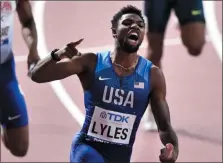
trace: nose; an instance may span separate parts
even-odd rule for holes
[[[130,27],[131,31],[133,29],[138,31],[142,30],[140,29],[141,27],[136,23],[138,22],[133,22]]]
[[[130,28],[134,29],[138,29],[138,25],[135,23],[133,23]]]

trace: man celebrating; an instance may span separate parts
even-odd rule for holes
[[[130,162],[133,146],[141,119],[147,107],[150,98],[152,110],[156,120],[160,137],[165,148],[161,150],[160,162],[175,162],[178,156],[178,139],[171,125],[168,105],[166,101],[166,86],[164,76],[158,67],[154,66],[151,62],[137,54],[137,52],[143,40],[145,32],[145,23],[141,11],[133,6],[128,6],[123,8],[115,14],[112,20],[112,34],[115,41],[115,47],[113,51],[108,51],[96,53],[89,53],[81,54],[76,48],[84,39],[67,44],[64,48],[53,50],[51,54],[44,59],[40,60],[32,70],[31,75],[32,80],[38,83],[43,83],[63,79],[75,74],[78,75],[84,90],[86,114],[85,121],[81,130],[74,138],[70,155],[70,162]]]

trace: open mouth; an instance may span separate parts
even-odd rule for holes
[[[128,38],[134,41],[137,41],[138,39],[138,34],[136,33],[131,33]]]
[[[139,42],[138,41],[139,36],[137,32],[132,32],[128,35],[128,39],[127,39],[130,44],[135,45]]]

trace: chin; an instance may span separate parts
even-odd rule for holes
[[[141,44],[139,44],[135,46],[131,45],[126,43],[126,45],[125,43],[122,49],[126,52],[129,53],[136,53],[138,51]]]

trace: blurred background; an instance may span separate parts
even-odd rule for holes
[[[222,162],[222,50],[221,43],[222,29],[222,1],[210,1],[208,4],[205,0],[204,4],[208,30],[207,35],[207,42],[202,54],[200,57],[191,57],[181,43],[179,30],[176,28],[177,22],[175,16],[172,14],[166,34],[166,38],[163,61],[164,72],[167,84],[167,98],[171,113],[172,123],[179,137],[180,151],[178,162]],[[23,158],[18,158],[14,157],[2,146],[1,150],[2,158],[1,162],[68,162],[71,143],[74,134],[79,131],[82,124],[82,119],[85,113],[84,109],[82,88],[76,76],[71,77],[64,80],[45,84],[37,84],[31,81],[27,76],[27,71],[26,58],[28,51],[21,35],[21,28],[16,15],[15,24],[14,37],[15,41],[13,45],[16,56],[17,68],[17,75],[27,103],[30,120],[30,149],[27,156]],[[143,9],[143,1],[72,1],[68,2],[62,1],[51,1],[47,2],[41,1],[32,1],[34,16],[37,25],[39,38],[39,50],[42,58],[50,51],[55,48],[59,48],[71,41],[75,41],[83,37],[84,41],[79,46],[80,51],[90,51],[94,52],[113,48],[113,40],[110,28],[112,16],[124,5],[131,4]],[[162,145],[159,138],[158,133],[151,133],[144,130],[143,125],[141,125],[138,131],[132,158],[132,162],[159,162],[158,158]],[[139,52],[143,56],[145,55],[147,43],[144,42]]]

